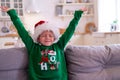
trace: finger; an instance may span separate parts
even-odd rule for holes
[[[0,8],[5,9],[9,8],[6,6],[1,6]]]

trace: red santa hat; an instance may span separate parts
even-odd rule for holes
[[[59,28],[52,24],[51,24],[47,21],[42,20],[40,21],[37,23],[36,23],[34,27],[36,27],[34,29],[34,33],[33,37],[34,41],[38,43],[37,38],[38,40],[39,35],[43,32],[47,30],[51,30],[53,33],[55,37],[55,43],[57,41],[60,35]]]

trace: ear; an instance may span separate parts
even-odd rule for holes
[[[37,42],[40,43],[40,40],[39,42],[40,38],[40,34],[37,39]]]

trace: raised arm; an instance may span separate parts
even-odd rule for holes
[[[86,8],[83,8],[80,10],[75,11],[74,16],[74,17],[70,22],[68,26],[68,27],[64,33],[60,38],[57,44],[58,44],[61,49],[65,49],[64,48],[68,42],[71,38],[74,33],[75,29],[78,24],[79,21],[81,17],[83,12],[87,10]]]
[[[33,42],[32,38],[31,37],[27,31],[26,30],[23,24],[17,14],[15,10],[13,9],[11,9],[5,6],[1,6],[3,7],[0,7],[0,10],[6,12],[7,12],[11,19],[11,20],[15,26],[17,30],[19,35],[26,46],[28,50],[29,49],[30,50],[32,46]]]

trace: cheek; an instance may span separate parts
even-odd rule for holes
[[[53,41],[55,41],[55,38],[53,38]]]

